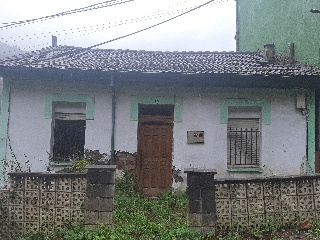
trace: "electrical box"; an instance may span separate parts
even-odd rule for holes
[[[301,109],[305,109],[306,107],[306,102],[305,95],[303,94],[298,94],[296,100],[296,108]]]
[[[204,143],[204,131],[187,131],[187,143],[190,144]]]

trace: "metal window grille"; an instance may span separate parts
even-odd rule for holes
[[[260,119],[228,119],[228,129],[227,133],[228,145],[228,166],[233,167],[242,167],[240,166],[249,167],[258,167],[260,160],[261,137],[260,126]]]

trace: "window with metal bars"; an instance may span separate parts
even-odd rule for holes
[[[228,118],[227,135],[228,156],[227,159],[228,163],[228,167],[259,167],[260,159],[261,138],[260,125],[260,118]]]

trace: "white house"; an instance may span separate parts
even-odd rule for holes
[[[115,151],[132,152],[136,157],[135,168],[141,189],[148,195],[156,195],[172,186],[177,188],[185,186],[185,177],[183,170],[191,167],[217,169],[217,178],[234,178],[279,175],[297,175],[315,172],[316,122],[316,91],[320,73],[318,68],[286,63],[278,63],[276,59],[268,60],[261,53],[175,52],[158,52],[118,50],[87,49],[62,46],[48,48],[12,59],[0,62],[0,76],[4,79],[1,101],[0,136],[0,171],[4,168],[5,163],[11,160],[19,162],[22,169],[43,172],[49,169],[54,171],[70,164],[70,158],[75,155],[82,156],[85,149],[98,150],[102,153],[108,153],[113,160]],[[179,175],[179,180],[172,175]]]

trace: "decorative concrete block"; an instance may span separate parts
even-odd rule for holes
[[[35,206],[25,206],[24,211],[24,221],[31,222],[38,221],[38,223],[40,219],[39,216],[40,213],[39,208],[38,206],[34,207]]]
[[[55,211],[55,222],[60,222],[62,223],[68,221],[70,218],[71,213],[70,209],[66,208],[56,208]]]
[[[84,220],[85,210],[81,209],[71,209],[71,219],[69,219],[73,222],[79,222]]]

